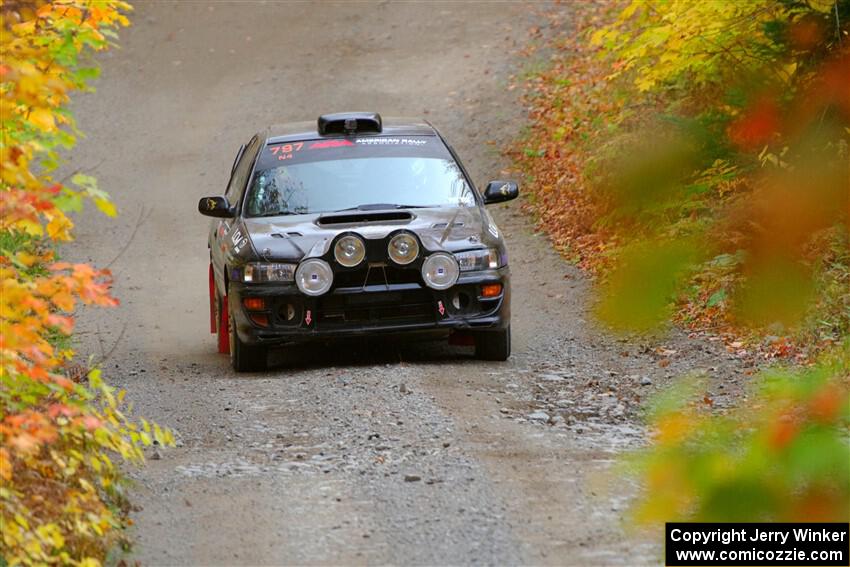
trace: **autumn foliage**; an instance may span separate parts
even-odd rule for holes
[[[514,155],[531,180],[532,208],[558,248],[608,283],[600,314],[612,326],[646,331],[671,317],[694,328],[755,339],[762,334],[795,344],[802,358],[839,341],[850,329],[850,239],[848,233],[850,170],[850,4],[847,0],[799,2],[760,0],[749,2],[633,2],[577,6],[578,28],[561,39],[553,66],[527,82],[533,124],[523,152]]]
[[[648,416],[654,443],[632,461],[647,489],[636,505],[636,520],[653,524],[676,520],[727,521],[848,521],[850,509],[850,261],[850,0],[714,2],[628,0],[617,3],[573,3],[574,27],[555,41],[551,66],[526,78],[526,96],[532,122],[522,150],[512,155],[529,182],[532,195],[527,205],[560,251],[596,276],[601,293],[596,314],[611,328],[654,333],[672,320],[701,333],[719,334],[738,347],[750,343],[765,359],[778,358],[788,363],[761,371],[739,409],[723,414],[706,405],[699,377],[682,382],[688,386],[656,401]]]
[[[0,130],[2,134],[0,180],[0,352],[0,520],[2,527],[0,554],[3,564],[100,564],[110,550],[125,538],[121,532],[127,521],[122,475],[114,458],[135,462],[143,461],[142,446],[154,442],[168,443],[172,434],[144,421],[137,424],[122,413],[123,395],[104,383],[98,369],[82,369],[71,362],[74,354],[69,347],[77,305],[115,306],[118,302],[109,295],[110,274],[87,265],[56,261],[56,243],[71,240],[73,223],[69,215],[89,199],[107,215],[117,213],[107,194],[98,189],[93,178],[81,174],[71,175],[70,183],[54,180],[51,175],[60,162],[60,151],[73,146],[77,131],[66,105],[72,92],[85,89],[98,70],[82,63],[82,55],[108,48],[118,26],[128,24],[125,14],[131,6],[118,0],[56,0],[52,2],[3,0],[0,4],[0,51]]]
[[[650,414],[654,444],[651,450],[638,453],[631,463],[644,479],[646,493],[633,510],[638,523],[656,524],[679,520],[712,522],[795,521],[850,522],[850,449],[846,437],[850,414],[850,344],[849,340],[842,349],[823,355],[817,364],[802,370],[768,369],[759,374],[751,385],[751,402],[725,415],[709,413],[700,401],[704,388],[699,379],[687,380],[677,389],[656,400]]]

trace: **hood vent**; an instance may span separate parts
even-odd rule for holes
[[[412,220],[413,216],[410,212],[402,211],[388,211],[380,212],[358,211],[352,211],[351,213],[330,215],[323,215],[317,221],[317,225],[324,226],[342,224],[362,223],[371,222],[406,221]]]
[[[298,237],[302,236],[302,233],[298,232],[289,232],[285,233],[272,233],[271,236],[275,238],[285,239],[288,238]]]

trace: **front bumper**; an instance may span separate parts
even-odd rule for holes
[[[507,266],[499,269],[462,273],[457,283],[449,290],[437,291],[416,283],[399,283],[336,288],[321,297],[308,297],[301,293],[294,284],[245,284],[231,282],[227,293],[239,339],[248,344],[284,344],[326,338],[428,330],[463,331],[505,329],[510,323],[510,275]],[[482,297],[480,288],[487,284],[501,284],[502,292],[494,297]],[[246,309],[244,299],[263,299],[263,308]]]

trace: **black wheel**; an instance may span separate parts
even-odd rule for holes
[[[251,345],[243,343],[239,338],[236,332],[234,318],[232,312],[228,318],[228,330],[230,359],[232,366],[236,372],[253,372],[265,370],[267,365],[267,347],[259,345]]]
[[[475,357],[483,360],[504,361],[508,359],[511,353],[511,342],[510,325],[507,328],[495,331],[483,332],[476,334],[475,339]]]

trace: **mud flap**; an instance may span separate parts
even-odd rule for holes
[[[221,298],[221,312],[219,320],[218,341],[218,352],[222,354],[230,354],[229,331],[229,319],[228,300],[226,296]]]
[[[215,334],[217,331],[216,303],[216,294],[213,268],[211,263],[209,266],[209,297],[210,319],[210,330],[211,334]]]

